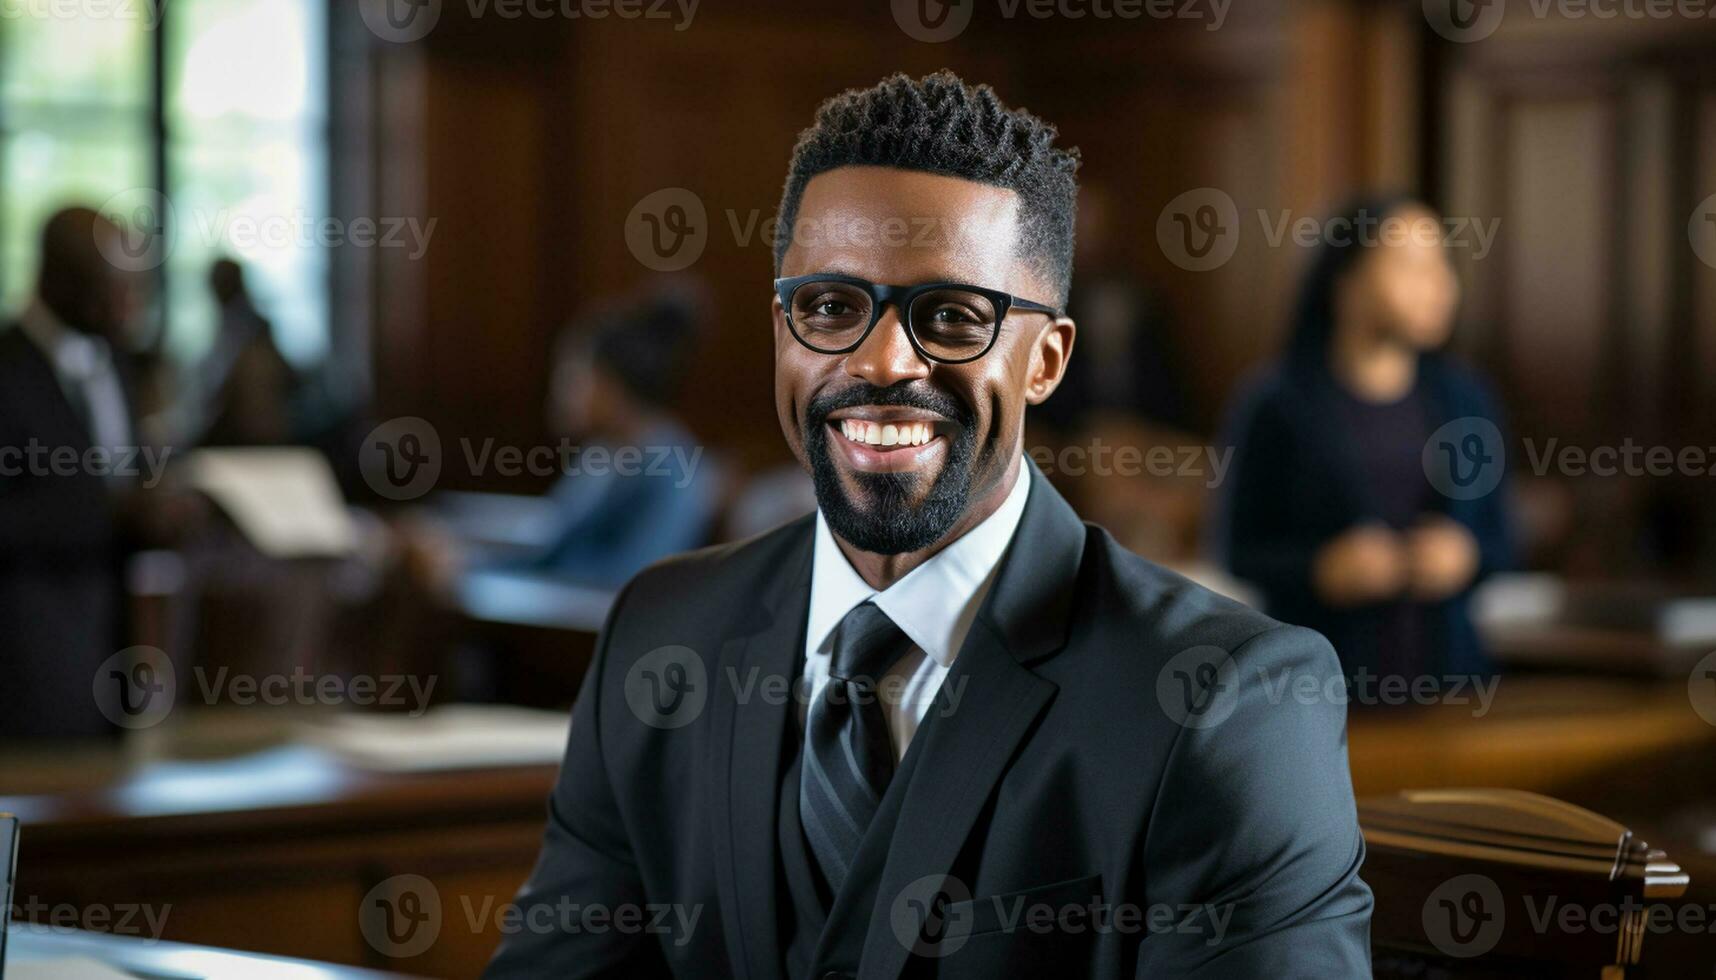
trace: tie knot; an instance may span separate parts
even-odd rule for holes
[[[847,614],[837,626],[833,640],[831,675],[844,681],[859,678],[877,679],[908,650],[909,640],[893,621],[873,601],[867,600]]]

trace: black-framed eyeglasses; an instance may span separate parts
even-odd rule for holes
[[[1060,317],[1061,309],[996,290],[954,282],[933,282],[907,286],[877,284],[858,277],[821,273],[775,280],[775,287],[791,333],[802,345],[821,354],[846,354],[860,347],[889,304],[898,309],[910,343],[924,358],[944,364],[968,363],[984,356],[994,345],[1001,323],[1013,309]]]

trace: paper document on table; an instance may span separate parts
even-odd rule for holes
[[[295,447],[263,448],[201,449],[188,454],[182,468],[191,486],[212,498],[253,545],[267,556],[281,558],[347,556],[357,545],[357,532],[327,460],[316,450]]]
[[[37,960],[25,960],[7,963],[5,971],[6,980],[139,980],[139,975],[119,969],[93,958],[79,956]]]
[[[570,713],[491,705],[444,705],[415,718],[407,714],[346,715],[303,728],[303,739],[363,768],[394,772],[408,772],[557,764],[564,753],[570,725]]]

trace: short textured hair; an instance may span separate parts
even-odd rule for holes
[[[1057,128],[1027,111],[1007,108],[988,85],[971,86],[946,69],[916,81],[899,72],[866,89],[850,89],[821,104],[814,125],[802,132],[794,149],[780,207],[774,259],[777,276],[791,239],[804,189],[814,176],[847,165],[890,167],[946,175],[1016,191],[1021,203],[1021,257],[1056,290],[1056,303],[1065,305],[1071,282],[1079,157],[1077,148],[1056,148]]]

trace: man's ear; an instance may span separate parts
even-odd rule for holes
[[[1033,346],[1025,393],[1028,405],[1038,405],[1046,401],[1058,386],[1064,376],[1073,348],[1077,326],[1072,319],[1062,316],[1051,321],[1038,336]]]

